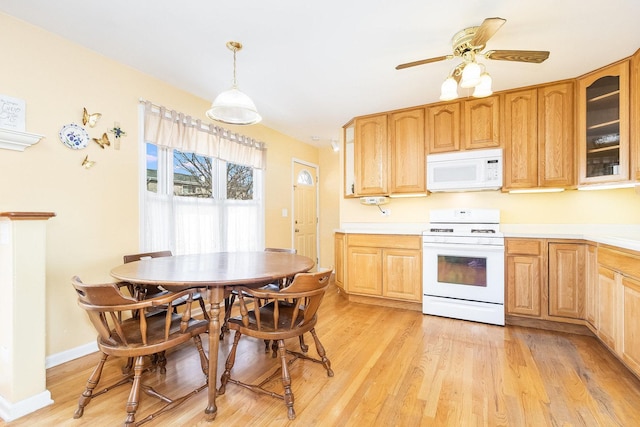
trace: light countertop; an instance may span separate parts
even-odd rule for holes
[[[632,250],[640,251],[640,224],[501,224],[500,228],[506,238],[545,238],[586,240]],[[342,223],[341,228],[333,231],[350,234],[384,234],[421,235],[423,231],[428,228],[428,223]]]

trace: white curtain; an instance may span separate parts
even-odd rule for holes
[[[206,198],[175,196],[172,188],[162,191],[164,186],[160,184],[163,175],[158,164],[158,192],[147,191],[146,184],[142,184],[141,236],[143,252],[170,249],[175,254],[205,253],[209,252],[261,250],[264,246],[264,217],[262,197],[262,170],[265,166],[266,150],[265,144],[227,131],[214,125],[206,126],[188,116],[144,102],[144,142],[150,142],[162,148],[194,153],[254,168],[254,200],[228,200],[220,197]],[[168,153],[165,166],[171,163],[172,154]]]

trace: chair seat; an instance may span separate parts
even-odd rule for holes
[[[98,345],[101,351],[112,356],[134,357],[147,354],[151,351],[161,352],[180,343],[189,341],[193,336],[208,332],[208,320],[190,319],[184,331],[181,330],[182,315],[173,313],[168,331],[168,340],[165,335],[166,312],[160,311],[146,314],[147,324],[147,345],[142,344],[142,339],[139,320],[134,318],[126,320],[121,325],[124,341],[113,330],[109,339],[98,338]]]
[[[257,338],[268,339],[285,339],[299,336],[300,334],[308,331],[314,327],[316,323],[316,316],[312,317],[311,321],[304,324],[305,312],[304,308],[297,311],[297,323],[292,326],[292,320],[294,317],[295,305],[284,301],[278,301],[278,323],[277,328],[274,322],[275,303],[277,302],[273,301],[259,308],[260,318],[260,322],[257,322],[254,310],[248,312],[249,325],[244,325],[241,316],[234,317],[229,319],[229,325],[230,329],[238,330],[243,334],[247,334],[246,328],[252,331],[251,335]]]

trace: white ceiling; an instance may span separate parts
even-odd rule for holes
[[[640,0],[327,0],[319,1],[289,0],[241,0],[231,1],[195,0],[120,0],[98,1],[76,0],[0,0],[0,11],[43,28],[205,99],[211,99],[232,85],[232,53],[224,46],[228,40],[240,41],[245,47],[237,54],[238,87],[254,100],[265,125],[302,141],[318,145],[328,145],[332,139],[340,139],[341,127],[354,116],[437,102],[441,83],[458,60],[444,61],[396,71],[397,64],[451,53],[451,37],[460,29],[481,24],[485,17],[500,17],[508,20],[487,44],[487,49],[549,50],[552,54],[542,65],[501,61],[485,61],[496,91],[577,76],[632,54],[640,47]],[[170,106],[170,100],[157,100]]]

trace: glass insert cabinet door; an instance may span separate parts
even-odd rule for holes
[[[628,139],[629,117],[629,96],[628,92],[629,82],[629,63],[626,61],[595,72],[579,80],[579,118],[580,175],[579,180],[581,184],[618,181],[628,180],[629,175],[629,150]]]

